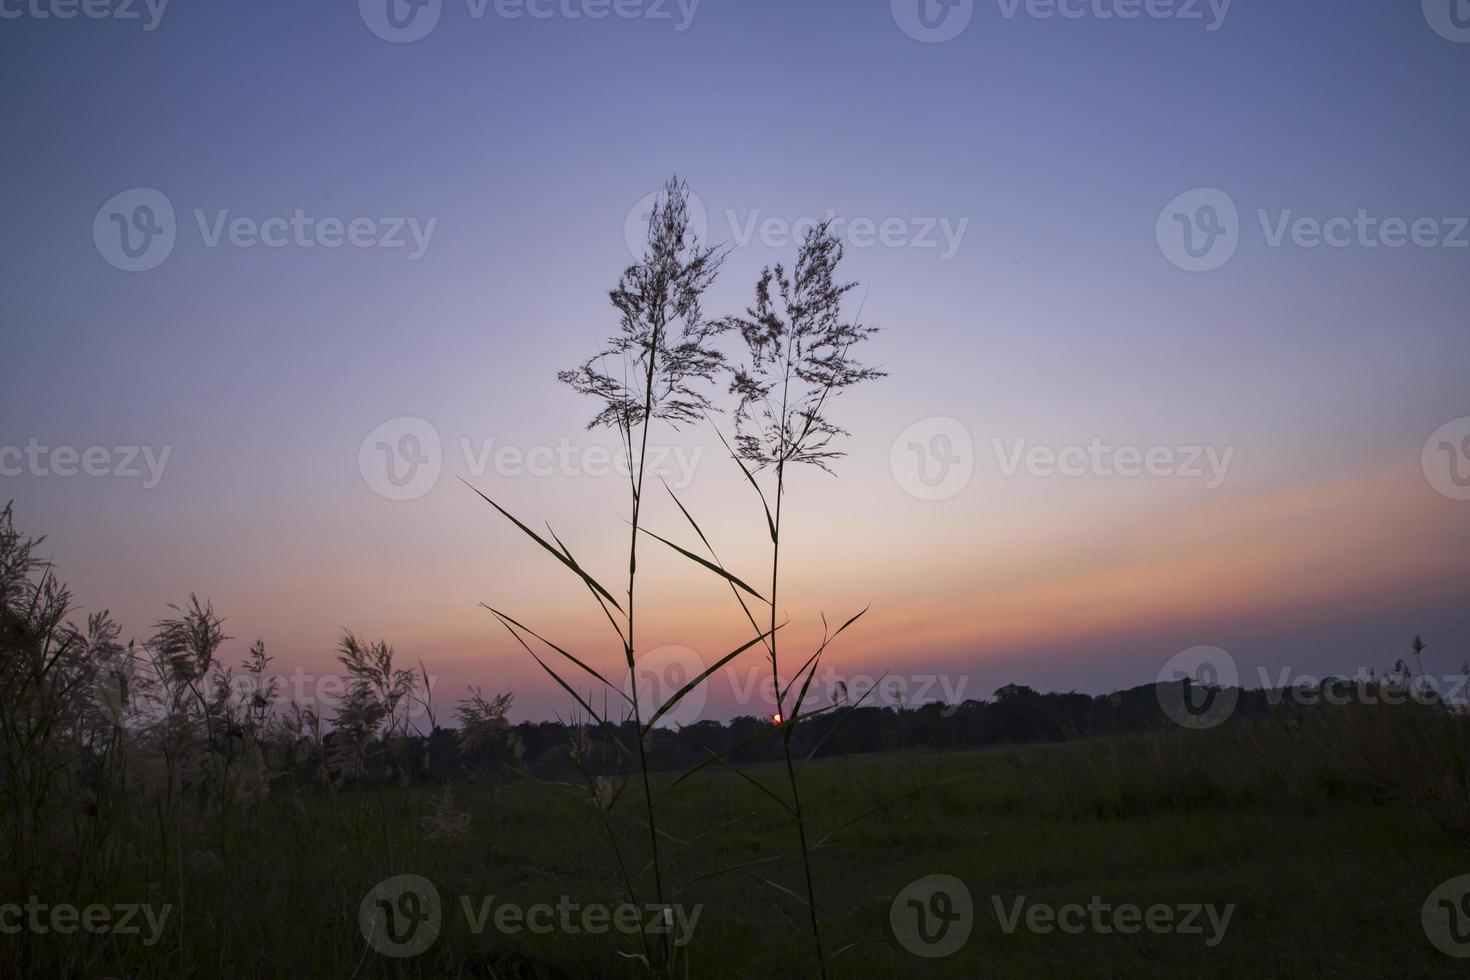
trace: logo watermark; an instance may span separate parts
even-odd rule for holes
[[[10,903],[0,904],[0,934],[15,935],[25,932],[41,935],[71,935],[81,931],[95,935],[142,936],[142,945],[150,947],[157,944],[175,907],[169,903],[157,908],[147,903],[89,904],[81,907],[68,903],[49,904],[40,901],[38,896],[32,894],[24,904]]]
[[[1113,444],[1095,436],[1089,442],[1052,446],[1035,443],[1026,438],[1006,438],[994,436],[989,439],[997,475],[1008,480],[1024,474],[1036,478],[1167,479],[1199,481],[1207,491],[1219,489],[1227,479],[1237,447],[1199,444],[1161,445]],[[900,433],[890,448],[890,470],[901,489],[920,500],[937,501],[954,498],[970,484],[977,461],[972,435],[962,422],[949,417],[931,417],[915,423]]]
[[[581,445],[564,438],[553,445],[546,444],[524,447],[512,444],[499,444],[493,439],[486,439],[476,444],[467,438],[461,438],[459,444],[466,469],[472,477],[481,477],[492,471],[502,478],[532,477],[540,479],[554,477],[603,479],[610,477],[627,478],[630,474],[630,457],[625,449],[596,445]],[[693,481],[704,454],[704,447],[650,445],[645,449],[644,468],[647,474],[664,480],[673,489],[686,489]]]
[[[737,247],[743,248],[755,243],[767,248],[782,249],[799,245],[808,233],[823,224],[848,247],[860,249],[874,248],[935,250],[938,261],[949,261],[957,255],[970,224],[968,217],[924,216],[847,217],[830,208],[823,216],[791,219],[783,216],[768,216],[756,208],[743,214],[728,208],[723,215],[731,233],[730,241]]]
[[[939,261],[949,261],[958,254],[971,223],[968,217],[932,216],[878,216],[844,215],[831,208],[821,215],[791,217],[767,214],[760,209],[724,209],[715,230],[719,240],[740,249],[756,245],[770,249],[787,249],[799,245],[809,232],[824,224],[847,247],[857,249],[882,248],[932,250]],[[624,227],[625,242],[632,257],[641,259],[646,249],[648,224],[654,203],[660,199],[661,191],[644,196],[627,214]],[[697,195],[688,195],[689,232],[702,243],[709,243],[711,227],[709,210]]]
[[[415,500],[429,493],[438,483],[443,468],[443,454],[439,433],[432,423],[420,417],[404,416],[387,420],[369,432],[360,445],[358,455],[359,471],[368,487],[379,496],[395,501]]]
[[[1288,705],[1304,708],[1355,705],[1465,705],[1470,687],[1470,675],[1459,673],[1436,676],[1413,672],[1402,658],[1391,672],[1379,673],[1361,666],[1350,676],[1337,675],[1325,677],[1294,672],[1291,666],[1273,669],[1258,665],[1256,682],[1266,704],[1273,708]],[[1215,646],[1197,646],[1176,654],[1160,669],[1155,689],[1161,707],[1170,721],[1193,730],[1213,728],[1230,718],[1239,704],[1241,677],[1237,662],[1227,651]]]
[[[1024,894],[1007,902],[999,896],[993,896],[991,901],[1002,931],[1010,936],[1023,926],[1032,934],[1045,935],[1057,932],[1069,935],[1080,935],[1084,933],[1134,935],[1144,932],[1157,935],[1197,936],[1203,938],[1205,947],[1214,948],[1223,941],[1236,906],[1232,903],[1221,906],[1210,903],[1152,903],[1145,906],[1129,902],[1113,903],[1096,894],[1086,903],[1068,903],[1060,905],[1031,901]]]
[[[383,955],[395,958],[407,958],[419,955],[431,947],[440,934],[443,922],[443,910],[439,894],[433,883],[421,875],[405,874],[388,878],[375,885],[363,898],[359,907],[359,926],[370,947]]]
[[[232,704],[264,709],[268,704],[271,717],[281,719],[288,710],[310,710],[318,719],[329,718],[348,702],[358,681],[344,674],[315,674],[296,667],[291,673],[256,674],[250,671],[232,672],[228,679],[221,679],[221,688]],[[154,700],[132,697],[135,672],[132,662],[121,662],[99,669],[92,681],[94,703],[107,721],[118,728],[127,727],[130,721],[159,722],[166,717],[166,708]],[[430,719],[433,697],[439,685],[439,674],[427,674],[423,693],[398,701],[389,724]]]
[[[1202,188],[1182,193],[1165,205],[1156,222],[1156,240],[1165,257],[1176,266],[1189,272],[1208,272],[1220,268],[1234,256],[1240,241],[1240,225],[1238,211],[1234,202],[1225,192],[1214,188]]]
[[[562,477],[576,479],[628,478],[632,470],[627,450],[598,444],[582,445],[564,437],[556,443],[524,446],[500,442],[492,437],[478,441],[462,436],[457,442],[462,470],[469,478],[478,479],[490,474],[506,479]],[[425,496],[437,486],[444,468],[446,453],[438,429],[428,420],[415,416],[401,416],[384,422],[371,431],[359,445],[358,460],[360,473],[372,492],[391,500],[413,500]],[[691,485],[704,456],[704,447],[653,445],[642,448],[645,472],[679,491]]]
[[[940,43],[954,39],[965,31],[973,18],[975,10],[975,0],[890,0],[891,13],[895,22],[904,33],[915,40],[925,43]]]
[[[79,476],[102,478],[140,480],[143,489],[155,489],[161,481],[172,451],[171,445],[158,448],[147,446],[92,446],[80,448],[66,445],[52,447],[43,444],[33,436],[24,446],[0,446],[0,477],[70,478]]]
[[[1143,477],[1202,480],[1205,489],[1216,490],[1225,482],[1236,448],[1199,445],[1164,446],[1110,445],[1095,437],[1088,443],[1055,447],[1033,444],[1023,438],[1010,441],[992,437],[991,444],[1002,476],[1011,478],[1023,471],[1038,479],[1056,476],[1072,478],[1088,477],[1129,479]]]
[[[1215,948],[1225,939],[1236,905],[1205,903],[1155,903],[1113,902],[1094,894],[1087,903],[1076,902],[1057,905],[1031,900],[1026,894],[1007,898],[995,894],[990,901],[1000,931],[1009,936],[1023,929],[1035,935],[1061,934],[1135,935],[1141,933],[1200,937],[1207,948]],[[894,899],[890,908],[890,927],[901,946],[918,957],[939,958],[955,954],[968,942],[976,923],[975,905],[965,881],[951,875],[931,874],[908,884]]]
[[[1449,956],[1462,959],[1470,957],[1470,875],[1462,875],[1443,882],[1430,893],[1421,910],[1421,921],[1426,936],[1437,949]]]
[[[584,903],[562,894],[555,903],[524,904],[489,896],[459,895],[456,906],[469,932],[477,937],[492,929],[502,935],[601,935],[613,932],[629,935],[670,935],[677,947],[690,943],[704,906]],[[442,932],[446,910],[433,883],[420,875],[406,874],[391,877],[375,885],[364,897],[359,908],[359,926],[370,947],[387,957],[406,959],[426,952]]]
[[[645,720],[709,667],[700,655],[691,648],[677,645],[666,645],[636,656],[634,662],[633,677],[624,680],[623,691],[631,699],[634,695],[633,681],[636,677],[637,698]],[[658,719],[658,725],[671,728],[690,725],[698,721],[707,702],[707,685],[700,684],[686,694],[667,712]]]
[[[931,959],[946,957],[958,951],[968,942],[974,926],[974,905],[968,888],[961,879],[946,874],[932,874],[912,882],[896,895],[890,907],[890,926],[900,945],[916,956]]]
[[[0,0],[0,20],[32,19],[37,20],[72,20],[79,16],[91,20],[111,20],[123,22],[139,22],[144,32],[152,32],[159,27],[170,0]]]
[[[942,718],[952,717],[959,709],[971,679],[969,675],[918,673],[909,675],[887,674],[877,677],[867,674],[846,672],[829,665],[811,675],[804,707],[862,704],[914,708],[940,702],[945,706],[939,711]],[[774,709],[777,704],[774,679],[768,668],[751,663],[741,668],[730,666],[725,669],[734,702],[742,706],[759,703]],[[789,695],[784,699],[789,708],[793,698]],[[801,685],[793,685],[793,696]]]
[[[1023,18],[1032,20],[1099,21],[1171,20],[1202,25],[1206,32],[1214,33],[1224,26],[1234,0],[994,0],[998,14],[1005,22]],[[941,43],[956,38],[968,28],[975,14],[976,0],[890,0],[891,13],[896,24],[909,37],[924,43]]]
[[[174,208],[167,196],[154,188],[134,188],[116,194],[100,207],[93,220],[93,241],[99,253],[109,264],[123,271],[132,272],[150,271],[160,265],[171,255],[176,243],[177,229]]]
[[[465,12],[470,20],[480,22],[490,15],[504,21],[599,21],[613,19],[671,24],[675,32],[682,33],[691,28],[701,0],[465,0]],[[376,36],[391,43],[410,43],[427,37],[439,24],[444,11],[444,0],[359,0],[359,13],[364,24]]]
[[[1466,691],[1470,684],[1470,676],[1459,674],[1436,676],[1409,673],[1406,666],[1395,672],[1379,675],[1362,666],[1351,676],[1318,677],[1311,674],[1293,674],[1291,668],[1280,668],[1273,677],[1266,667],[1257,667],[1258,679],[1268,704],[1274,707],[1288,702],[1299,707],[1360,705],[1443,704],[1464,704]]]
[[[439,218],[354,216],[344,217],[311,215],[299,207],[287,214],[259,217],[234,214],[228,209],[194,209],[192,213],[203,248],[216,249],[225,246],[242,249],[363,249],[406,250],[409,262],[421,259],[427,252]],[[112,266],[126,272],[144,272],[156,268],[171,256],[180,234],[173,202],[161,192],[152,188],[134,188],[115,195],[100,208],[93,221],[93,240],[100,255]]]
[[[1470,415],[1447,422],[1433,433],[1425,443],[1422,453],[1422,469],[1431,487],[1446,498],[1459,501],[1470,501]]]
[[[1470,3],[1465,0],[1422,0],[1422,6],[1425,18],[1429,25],[1438,35],[1447,40],[1458,43],[1470,43]]]
[[[924,501],[943,501],[957,496],[968,486],[973,476],[975,461],[974,444],[968,428],[955,418],[936,416],[919,420],[900,432],[890,448],[890,471],[900,487],[912,496]]]
[[[1422,216],[1414,218],[1379,215],[1361,207],[1352,214],[1323,217],[1300,215],[1290,209],[1277,210],[1257,209],[1255,215],[1266,248],[1393,250],[1408,247],[1424,249],[1470,249],[1470,216]],[[1174,266],[1192,273],[1218,270],[1233,258],[1242,240],[1244,228],[1235,200],[1218,188],[1198,188],[1177,196],[1162,209],[1156,223],[1156,239],[1162,253]]]
[[[1182,727],[1193,730],[1205,730],[1220,725],[1232,715],[1239,697],[1239,671],[1235,660],[1226,650],[1215,646],[1196,646],[1180,652],[1169,659],[1157,675],[1155,689],[1157,699],[1166,717]]]

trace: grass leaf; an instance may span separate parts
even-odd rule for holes
[[[463,483],[508,519],[527,535],[575,573],[591,588],[598,593],[615,608],[622,612],[622,608],[608,591],[594,579],[574,560],[567,554],[552,545],[490,498],[461,478]]]
[[[643,533],[647,534],[700,565],[714,572],[741,589],[763,602],[769,602],[760,593],[719,565],[703,558],[691,552],[644,528],[639,528]]]
[[[644,733],[651,731],[656,721],[674,707],[680,700],[712,674],[723,667],[741,653],[770,636],[775,630],[769,630],[742,645],[723,657],[692,680],[671,697],[665,701],[644,725]]]

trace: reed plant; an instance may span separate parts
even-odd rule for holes
[[[668,889],[647,751],[655,724],[712,674],[770,634],[760,635],[723,657],[658,706],[643,703],[637,663],[638,549],[643,528],[649,437],[654,422],[672,426],[697,421],[713,408],[706,391],[726,363],[713,341],[728,325],[704,315],[701,297],[718,275],[725,254],[700,242],[690,227],[688,186],[677,178],[670,179],[654,202],[649,216],[646,248],[641,260],[628,267],[608,296],[619,315],[618,330],[593,356],[574,369],[561,372],[558,379],[599,404],[588,429],[607,428],[616,434],[629,463],[627,495],[630,529],[627,540],[626,586],[620,601],[582,566],[552,530],[548,541],[483,493],[476,492],[582,581],[619,642],[628,678],[626,689],[619,688],[587,663],[504,612],[487,606],[502,625],[604,731],[618,750],[636,759],[656,902],[664,908]],[[600,713],[562,676],[568,665],[592,678],[622,701],[634,726],[633,747],[625,746],[604,710]],[[650,967],[672,970],[673,954],[665,934],[653,945],[645,932],[642,952]],[[589,773],[594,798],[615,807],[627,782],[609,792]],[[536,654],[529,639],[558,655],[563,670],[557,670]],[[733,583],[759,595],[721,568],[704,563]],[[636,903],[635,884],[625,869],[625,886]]]
[[[733,454],[761,503],[770,539],[770,628],[766,642],[775,701],[775,721],[782,729],[783,756],[791,797],[791,815],[798,837],[806,889],[810,926],[821,976],[827,976],[809,842],[809,829],[790,743],[813,677],[830,643],[868,610],[857,613],[834,632],[825,629],[820,646],[783,686],[776,627],[780,578],[783,510],[789,468],[806,465],[832,473],[832,465],[844,455],[836,440],[848,434],[831,419],[832,399],[854,386],[882,377],[884,372],[858,362],[853,352],[878,329],[844,317],[843,300],[857,285],[840,281],[837,274],[844,250],[840,241],[825,223],[807,233],[790,273],[781,265],[766,268],[757,282],[755,300],[745,316],[734,321],[746,348],[747,360],[734,370],[730,391],[739,398]],[[755,477],[761,472],[771,476],[769,497]],[[788,697],[804,673],[805,677],[794,700]]]

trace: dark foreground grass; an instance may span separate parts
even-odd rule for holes
[[[1463,975],[1464,965],[1432,947],[1421,926],[1420,906],[1439,882],[1470,870],[1465,850],[1411,805],[1335,783],[1330,773],[1258,772],[1225,763],[1224,736],[1182,731],[1127,739],[951,754],[910,753],[809,762],[801,776],[810,793],[818,895],[835,977],[1423,977]],[[422,787],[274,796],[252,816],[227,827],[204,827],[167,862],[149,846],[112,865],[128,869],[46,902],[171,902],[177,909],[153,947],[133,938],[77,934],[0,936],[19,956],[19,976],[170,977],[646,977],[637,936],[513,932],[472,929],[464,906],[617,903],[627,901],[598,809],[584,789],[526,781],[457,787],[454,804],[470,816],[469,830],[457,839],[437,839],[427,825],[440,794]],[[679,973],[694,977],[805,977],[813,973],[799,858],[788,851],[788,817],[739,775],[716,768],[673,789],[661,825],[673,902],[700,912]],[[1030,903],[1234,906],[1224,936],[1212,947],[1212,927],[1197,935],[1003,930],[995,902],[1009,913],[1021,897]],[[888,921],[892,900],[909,882],[932,873],[959,877],[973,896],[976,925],[966,946],[944,959],[920,959],[895,941]],[[358,905],[377,881],[398,874],[420,874],[434,883],[444,903],[442,931],[427,952],[397,960],[370,949],[359,926]],[[772,766],[753,775],[777,789],[785,770]],[[635,871],[648,858],[623,851]]]

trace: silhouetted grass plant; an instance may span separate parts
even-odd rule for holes
[[[883,372],[856,361],[852,350],[876,333],[876,329],[844,318],[843,299],[857,284],[840,282],[836,276],[843,254],[843,245],[824,224],[807,232],[790,275],[782,264],[765,268],[757,283],[755,301],[744,317],[732,320],[746,347],[747,361],[733,370],[730,392],[738,397],[733,457],[760,502],[771,544],[769,626],[765,643],[771,670],[776,725],[781,729],[784,763],[791,799],[788,809],[797,834],[804,877],[809,921],[820,975],[828,975],[811,860],[812,847],[790,743],[814,678],[829,645],[868,610],[858,612],[833,631],[823,615],[824,636],[817,650],[783,683],[777,627],[783,512],[788,468],[809,464],[831,473],[831,465],[844,454],[834,442],[847,433],[831,420],[831,401],[848,388],[883,376]],[[756,477],[769,472],[774,486],[769,498]],[[744,611],[755,622],[739,591],[734,592]]]
[[[725,361],[712,342],[725,326],[703,316],[701,296],[717,276],[724,255],[700,243],[689,227],[688,186],[674,177],[655,200],[649,219],[646,251],[641,260],[628,267],[609,296],[619,315],[619,329],[600,351],[577,368],[560,373],[560,381],[601,403],[588,428],[608,428],[616,432],[628,460],[630,532],[628,537],[626,587],[622,604],[574,558],[567,546],[548,527],[551,543],[481,492],[482,497],[582,580],[620,643],[629,679],[626,693],[585,662],[507,614],[488,606],[509,633],[607,734],[618,750],[636,758],[642,794],[655,896],[659,907],[666,907],[665,871],[646,746],[656,723],[711,675],[769,634],[759,636],[724,656],[660,705],[642,704],[637,664],[638,550],[643,521],[650,427],[657,420],[673,426],[701,418],[712,406],[704,391]],[[558,671],[534,652],[528,636],[623,700],[635,727],[634,748],[625,746],[605,713],[597,712]],[[643,956],[651,969],[673,970],[675,951],[664,934],[655,945],[643,934]],[[597,790],[594,776],[583,771],[597,798],[606,797],[611,812],[627,783],[608,793]],[[716,566],[704,563],[738,586],[756,592]],[[629,874],[625,885],[636,904],[635,883]]]

